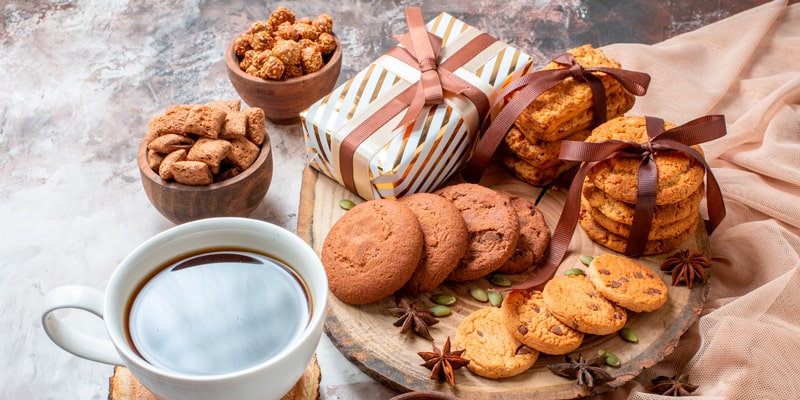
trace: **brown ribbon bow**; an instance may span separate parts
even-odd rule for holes
[[[547,260],[530,275],[525,282],[519,284],[513,288],[537,287],[547,282],[552,276],[563,259],[571,240],[579,215],[581,191],[584,179],[591,168],[599,162],[617,157],[640,158],[637,180],[638,187],[636,204],[628,242],[625,251],[626,255],[635,256],[643,253],[652,223],[657,191],[657,171],[654,158],[655,153],[663,151],[680,151],[702,163],[705,169],[707,178],[706,191],[707,206],[709,219],[704,221],[706,230],[710,235],[724,218],[726,212],[721,190],[710,168],[702,155],[690,146],[722,137],[726,134],[724,115],[709,115],[691,121],[675,128],[664,131],[664,120],[646,116],[646,127],[649,140],[644,143],[625,142],[616,140],[593,143],[574,141],[562,141],[559,158],[564,160],[584,161],[571,184],[564,208],[554,231]]]
[[[537,97],[569,77],[588,83],[593,95],[593,128],[607,120],[606,92],[602,82],[593,72],[603,72],[615,79],[629,92],[638,96],[645,95],[651,78],[648,74],[639,72],[607,67],[582,67],[570,53],[565,53],[555,57],[552,61],[568,68],[541,70],[527,74],[511,82],[495,100],[492,109],[502,106],[502,108],[494,119],[487,117],[484,121],[482,129],[483,134],[463,174],[466,181],[476,183],[480,180],[491,158],[508,131],[519,116]],[[515,92],[514,96],[504,106],[505,98]]]
[[[353,177],[353,159],[356,149],[374,132],[405,109],[406,113],[395,129],[400,128],[415,120],[424,107],[444,103],[444,91],[465,96],[473,103],[481,116],[488,112],[490,104],[486,94],[463,79],[455,75],[454,71],[494,43],[496,39],[484,33],[477,36],[439,65],[438,59],[442,44],[442,39],[428,32],[425,27],[421,9],[417,7],[410,7],[405,10],[406,19],[410,33],[396,36],[403,47],[397,46],[385,53],[417,69],[422,73],[418,82],[399,94],[352,131],[341,143],[339,155],[341,176],[345,187],[355,193],[356,189]]]

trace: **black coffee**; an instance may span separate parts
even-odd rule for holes
[[[258,364],[276,355],[306,327],[311,315],[309,294],[304,282],[291,268],[275,259],[251,251],[210,251],[185,258],[169,265],[146,282],[135,297],[130,307],[128,322],[129,337],[137,352],[146,360],[156,366],[177,372],[198,375],[215,375],[241,370]]]

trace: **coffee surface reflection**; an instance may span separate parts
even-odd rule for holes
[[[308,323],[311,315],[309,294],[304,282],[291,268],[278,260],[255,252],[222,250],[207,252],[184,258],[166,267],[146,282],[138,292],[130,307],[127,333],[137,352],[151,364],[174,372],[197,375],[216,375],[242,370],[268,360],[276,355],[301,333]]]

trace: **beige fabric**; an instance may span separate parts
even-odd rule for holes
[[[615,44],[603,49],[628,69],[646,71],[653,76],[648,94],[626,115],[653,115],[681,124],[705,114],[725,114],[728,128],[728,136],[702,146],[723,191],[727,207],[727,218],[711,237],[713,260],[710,297],[698,321],[681,340],[676,350],[662,362],[648,369],[639,377],[606,397],[622,399],[658,399],[662,397],[645,392],[643,388],[656,376],[689,373],[691,383],[701,386],[695,393],[697,399],[800,399],[800,263],[800,4],[787,5],[785,1],[775,1],[652,46],[633,44]]]

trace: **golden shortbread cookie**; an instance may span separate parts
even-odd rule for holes
[[[678,151],[658,151],[653,156],[657,170],[657,185],[656,204],[660,205],[673,203],[686,199],[696,192],[703,182],[705,171],[704,165],[688,155]],[[632,204],[636,204],[640,158],[630,158],[617,157],[598,162],[587,175],[596,187],[615,199]],[[599,142],[607,140],[618,140],[628,142],[643,143],[648,140],[645,117],[621,117],[609,121],[594,129],[585,142]],[[665,121],[664,130],[674,128],[674,124]],[[702,152],[699,146],[695,145],[692,149]]]
[[[628,319],[626,310],[610,301],[600,294],[588,278],[583,275],[561,275],[553,278],[545,284],[542,294],[545,306],[560,321],[570,327],[581,332],[598,335],[604,335],[614,333],[623,327]]]
[[[668,289],[657,273],[645,266],[625,256],[610,254],[603,254],[594,258],[587,270],[587,276],[600,294],[620,306],[635,312],[649,312],[657,310],[666,303],[668,295]]]
[[[540,352],[529,348],[513,337],[503,323],[502,311],[494,306],[474,311],[462,320],[458,326],[454,340],[456,349],[463,350],[462,356],[470,361],[467,368],[477,375],[493,379],[507,378],[521,374],[534,365]]]
[[[567,354],[578,348],[582,343],[584,334],[571,328],[554,317],[546,307],[540,291],[531,289],[513,290],[508,293],[501,306],[503,314],[503,321],[512,336],[527,346],[546,354],[556,355]]]

